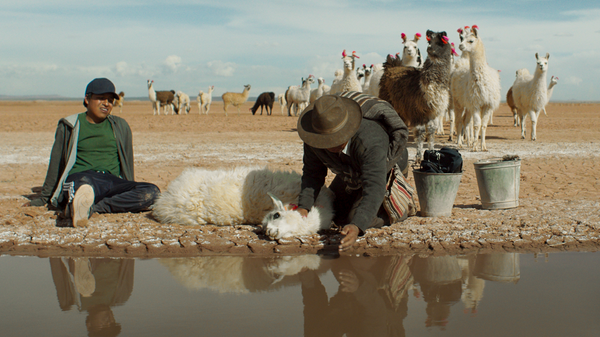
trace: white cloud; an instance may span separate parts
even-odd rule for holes
[[[178,69],[181,65],[181,61],[182,61],[181,57],[180,57],[176,55],[169,55],[164,62],[165,66],[170,70],[173,72],[177,72]]]
[[[570,84],[577,85],[581,84],[583,80],[581,78],[574,76],[569,76],[565,81],[565,82]]]
[[[235,63],[229,62],[224,62],[219,60],[217,61],[212,61],[207,63],[208,68],[211,69],[214,74],[220,76],[229,77],[233,76],[237,66]]]

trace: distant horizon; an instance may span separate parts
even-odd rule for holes
[[[57,95],[28,95],[20,96],[4,95],[0,95],[0,101],[77,101],[83,99],[83,97],[68,97]],[[557,103],[581,103],[600,104],[600,100],[551,100],[548,104]],[[125,96],[125,102],[130,101],[146,101],[150,102],[149,97],[138,96],[136,97],[129,97]],[[220,96],[213,96],[212,101],[222,102],[222,98]],[[247,101],[252,102],[256,101],[257,97],[249,96]],[[191,103],[194,104],[196,101],[195,97],[190,96]],[[500,102],[502,103],[506,103],[506,98]],[[278,104],[277,102],[274,103]]]

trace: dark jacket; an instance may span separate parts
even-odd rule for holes
[[[328,169],[345,180],[346,187],[354,190],[362,188],[362,197],[350,223],[354,224],[364,232],[368,227],[382,204],[385,193],[385,186],[387,182],[387,174],[398,161],[405,150],[409,130],[390,104],[375,97],[353,92],[347,92],[340,95],[355,100],[361,107],[363,118],[359,129],[351,139],[349,145],[348,154],[338,154],[332,153],[325,149],[315,149],[304,143],[303,171],[301,191],[299,198],[299,208],[310,209],[313,205],[319,191],[324,184]]]
[[[78,113],[64,118],[60,119],[58,123],[55,135],[55,141],[51,151],[50,160],[46,176],[40,197],[31,201],[31,206],[41,206],[51,203],[54,207],[58,207],[62,200],[62,187],[68,175],[76,160],[79,130]],[[117,144],[118,153],[122,178],[130,181],[134,181],[134,164],[132,138],[131,130],[127,122],[123,119],[117,116],[109,115],[107,118],[111,124]]]

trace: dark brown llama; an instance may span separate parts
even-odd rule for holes
[[[428,56],[422,68],[408,67],[401,66],[397,60],[388,56],[384,66],[384,73],[381,79],[379,97],[389,102],[408,126],[414,128],[417,146],[416,163],[420,162],[422,157],[424,140],[428,137],[430,150],[434,148],[434,135],[436,128],[436,117],[444,113],[448,109],[449,99],[449,87],[451,71],[451,62],[452,48],[448,38],[446,32],[433,32],[428,30],[426,34],[429,45],[427,49]]]

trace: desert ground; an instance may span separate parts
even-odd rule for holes
[[[388,227],[368,230],[357,242],[350,254],[382,255],[396,253],[441,254],[491,250],[533,252],[572,250],[597,251],[600,246],[600,103],[550,103],[538,120],[537,141],[531,141],[528,120],[527,139],[521,139],[519,127],[514,127],[512,114],[506,104],[500,105],[487,132],[487,152],[474,152],[469,149],[460,149],[464,162],[464,169],[451,217],[422,217],[418,215]],[[22,207],[28,200],[39,192],[44,181],[57,122],[62,117],[85,111],[80,101],[0,101],[0,254],[50,256],[73,255],[130,257],[188,256],[207,254],[250,255],[295,254],[336,251],[340,236],[335,229],[308,237],[271,241],[262,234],[259,227],[251,225],[224,227],[209,225],[195,227],[158,223],[149,212],[138,214],[94,214],[85,228],[74,228],[55,210],[44,207]],[[208,115],[200,115],[194,101],[189,115],[154,115],[149,101],[126,101],[121,114],[116,107],[112,113],[126,119],[133,130],[136,180],[156,183],[162,190],[187,167],[223,168],[238,165],[261,165],[276,169],[302,171],[302,143],[296,132],[297,117],[288,117],[276,103],[273,114],[252,115],[248,110],[254,102],[244,103],[239,114],[233,106],[225,117],[222,102],[214,102]],[[481,159],[505,156],[518,155],[521,159],[520,204],[517,208],[502,210],[486,210],[482,208],[473,163]],[[436,137],[436,147],[456,145],[447,140],[449,123],[445,123],[446,135]],[[410,155],[414,159],[415,145],[411,137],[408,144]],[[414,184],[413,174],[409,171],[409,181]]]

